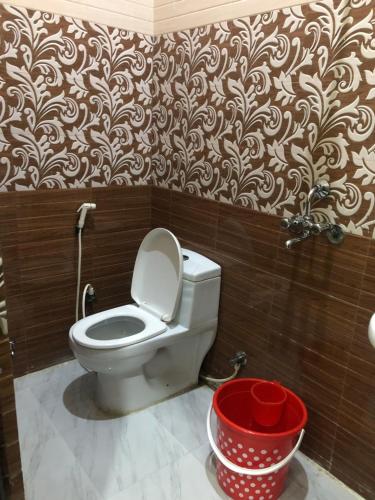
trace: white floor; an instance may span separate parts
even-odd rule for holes
[[[207,441],[205,430],[205,418],[212,392],[208,387],[201,387],[147,409],[122,418],[110,418],[97,409],[92,401],[94,384],[93,374],[86,373],[76,362],[72,361],[15,380],[17,409],[22,461],[26,494],[26,500],[206,500],[228,498],[220,491],[215,478],[214,463]],[[299,452],[292,465],[288,486],[281,500],[350,500],[361,498]]]

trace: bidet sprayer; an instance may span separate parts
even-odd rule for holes
[[[97,208],[95,203],[83,203],[79,208],[76,213],[80,213],[79,219],[77,224],[76,227],[78,231],[83,229],[85,224],[85,221],[88,210],[92,210]]]

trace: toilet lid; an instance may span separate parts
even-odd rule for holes
[[[180,245],[176,237],[169,231],[163,228],[156,228],[146,235],[139,248],[135,264],[131,288],[131,295],[135,302],[142,308],[154,314],[163,321],[168,322],[172,321],[175,316],[181,295],[182,283],[183,259]]]

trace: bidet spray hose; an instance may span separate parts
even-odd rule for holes
[[[81,275],[81,271],[82,249],[82,228],[77,228],[78,234],[77,233],[78,239],[78,254],[77,275],[76,300],[75,318],[77,322],[79,318],[79,301],[80,293]]]
[[[79,219],[77,223],[76,228],[78,240],[78,252],[77,275],[76,299],[75,318],[77,322],[79,319],[79,303],[81,280],[81,275],[82,253],[82,231],[85,225],[86,216],[88,211],[96,209],[96,203],[84,203],[78,208],[77,213],[79,213]],[[83,307],[83,317],[85,317],[84,306]]]

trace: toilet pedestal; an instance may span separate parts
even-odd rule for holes
[[[199,334],[189,336],[167,346],[154,350],[152,356],[144,354],[143,363],[139,363],[137,367],[125,359],[122,366],[125,372],[113,374],[98,372],[97,377],[96,404],[104,411],[122,415],[145,408],[191,388],[198,384],[200,366],[215,337],[216,323]]]
[[[139,410],[166,399],[171,396],[188,389],[196,385],[198,381],[193,379],[187,380],[181,380],[173,382],[167,381],[163,382],[163,379],[157,378],[146,378],[143,373],[136,376],[125,378],[121,378],[110,375],[97,373],[96,402],[97,406],[104,411],[117,415],[125,415],[134,411]]]

